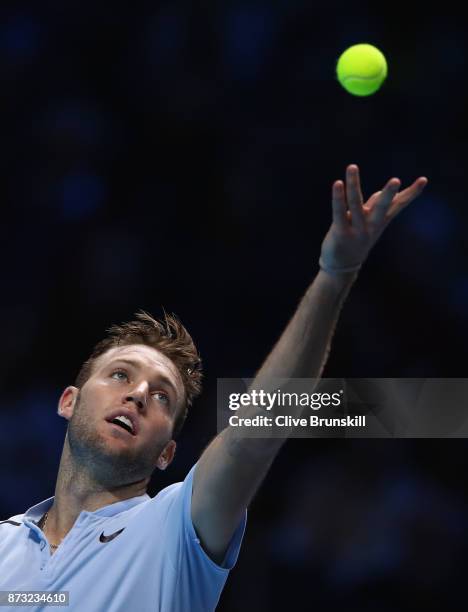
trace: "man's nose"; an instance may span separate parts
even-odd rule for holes
[[[131,392],[127,395],[126,400],[129,401],[133,401],[137,405],[140,410],[146,407],[148,386],[146,382],[141,382],[133,388]]]

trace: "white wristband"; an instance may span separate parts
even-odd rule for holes
[[[325,265],[322,259],[322,257],[320,257],[319,261],[319,265],[321,269],[327,272],[334,274],[338,274],[356,272],[360,270],[362,264],[361,264],[354,266],[342,268],[332,268]]]

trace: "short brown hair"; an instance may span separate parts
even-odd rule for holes
[[[174,314],[169,315],[164,311],[164,320],[154,319],[148,312],[141,310],[134,315],[138,319],[117,325],[115,324],[106,330],[108,336],[96,344],[90,356],[82,365],[75,382],[75,386],[81,389],[93,373],[94,364],[99,357],[112,348],[119,346],[135,344],[143,344],[155,348],[171,360],[177,368],[182,378],[186,397],[182,411],[176,418],[174,426],[173,438],[177,437],[187,417],[188,409],[201,391],[202,369],[201,359],[190,334]]]

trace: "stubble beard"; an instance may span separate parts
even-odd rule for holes
[[[67,433],[69,447],[72,459],[78,469],[88,472],[92,479],[106,487],[124,486],[144,479],[152,475],[157,458],[164,448],[164,444],[159,444],[153,452],[147,450],[121,447],[113,446],[111,441],[99,432],[93,420],[87,418],[86,404],[81,399],[81,389],[77,397],[73,414],[69,422]]]

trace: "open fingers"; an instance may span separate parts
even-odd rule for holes
[[[347,209],[345,196],[344,185],[342,181],[337,181],[333,184],[332,193],[332,201],[333,221],[339,229],[343,229],[348,223],[346,213]]]
[[[347,167],[346,174],[346,194],[347,202],[351,215],[352,224],[358,229],[364,228],[365,222],[363,208],[362,210],[363,202],[363,197],[360,182],[359,169],[357,165],[353,164]]]
[[[397,194],[392,203],[391,206],[387,212],[387,217],[392,218],[400,212],[417,197],[422,193],[428,182],[427,177],[419,177],[411,186]]]
[[[370,212],[373,208],[379,197],[382,192],[381,190],[380,190],[371,195],[363,207],[367,212]]]
[[[395,196],[401,184],[399,179],[393,178],[388,182],[377,199],[369,215],[369,221],[372,225],[377,226],[381,225],[383,222]]]

